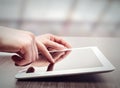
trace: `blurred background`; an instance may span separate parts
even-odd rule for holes
[[[36,34],[37,35],[41,34],[50,33],[62,36],[74,36],[93,37],[120,37],[120,0],[0,0],[0,26],[3,26],[15,28],[22,30],[27,30],[32,32]]]

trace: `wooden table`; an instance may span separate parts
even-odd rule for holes
[[[64,37],[64,39],[71,43],[72,46],[75,47],[95,46],[97,46],[109,60],[116,68],[116,70],[112,72],[108,73],[97,74],[81,75],[73,76],[61,77],[51,78],[39,79],[23,80],[19,80],[15,79],[14,75],[17,73],[18,69],[18,68],[14,66],[14,64],[10,58],[11,55],[1,54],[0,55],[0,88],[51,88],[49,87],[54,88],[120,88],[120,38],[97,38],[79,37]]]

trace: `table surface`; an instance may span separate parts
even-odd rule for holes
[[[44,78],[40,79],[22,80],[18,80],[14,77],[18,70],[18,67],[15,67],[13,61],[9,58],[11,58],[11,55],[7,54],[0,53],[0,88],[40,88],[38,87],[45,88],[50,88],[48,87],[55,88],[120,88],[120,46],[119,48],[120,42],[120,38],[98,38],[90,37],[92,38],[84,37],[64,37],[65,40],[69,42],[70,42],[73,47],[80,47],[93,46],[97,46],[108,59],[116,68],[116,70],[112,72],[97,74],[92,74],[80,75],[72,76],[60,77]]]

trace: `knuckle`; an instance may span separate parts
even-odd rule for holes
[[[35,39],[35,38],[34,34],[30,34],[31,37],[34,41]]]
[[[30,39],[35,40],[35,35],[33,33],[29,32],[28,31],[28,35]]]
[[[24,48],[31,47],[31,46],[35,41],[34,37],[32,37],[28,36],[26,39],[22,39],[24,40],[20,43],[22,43],[21,48]]]
[[[34,36],[34,34],[33,33],[28,31],[28,33],[30,36]]]
[[[28,48],[26,47],[31,47],[32,40],[31,42],[31,40],[27,40],[24,44],[25,45],[22,47]]]
[[[27,39],[24,43],[24,47],[28,47],[32,45],[35,41],[33,38],[30,37],[28,38]]]

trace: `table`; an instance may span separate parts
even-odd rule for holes
[[[15,79],[14,75],[17,73],[18,69],[19,68],[15,67],[13,61],[10,59],[11,55],[7,54],[0,53],[0,88],[41,88],[62,88],[120,88],[120,46],[120,38],[114,38],[106,37],[108,38],[102,37],[103,38],[87,37],[63,37],[66,41],[70,42],[73,47],[80,47],[93,46],[97,46],[108,59],[116,68],[116,70],[112,72],[106,73],[96,74],[80,75],[72,76],[48,78],[37,79],[25,80],[19,80]]]

